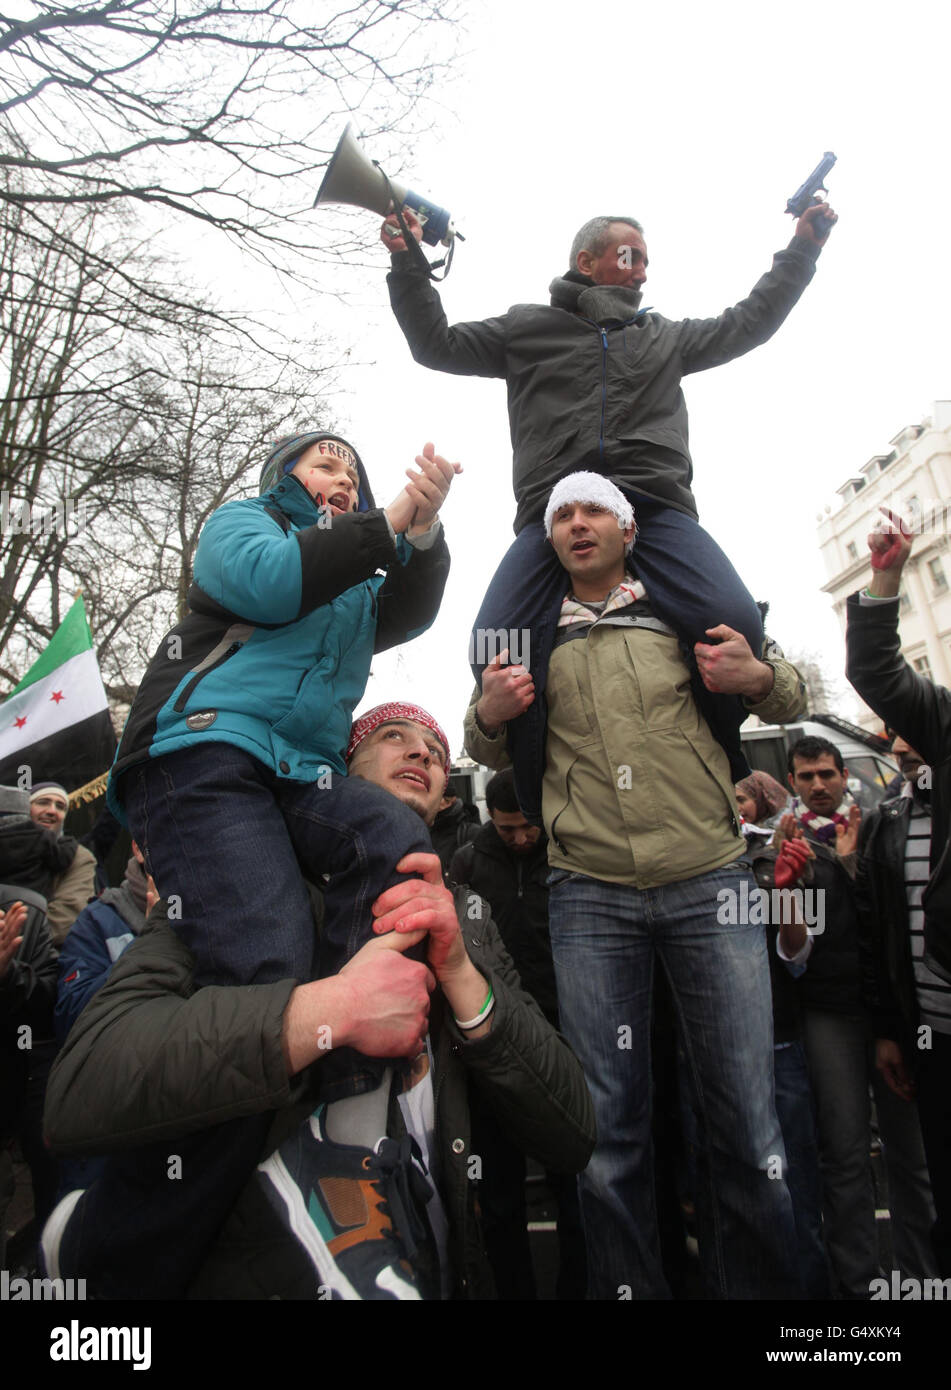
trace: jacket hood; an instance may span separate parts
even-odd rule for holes
[[[259,491],[262,495],[272,490],[287,474],[289,465],[293,465],[306,450],[315,444],[324,441],[342,445],[355,460],[360,483],[358,493],[358,511],[373,509],[375,505],[363,463],[358,452],[350,442],[342,437],[326,431],[313,431],[285,437],[277,442],[262,469],[260,477]]]

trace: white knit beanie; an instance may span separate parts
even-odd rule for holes
[[[562,507],[571,502],[594,503],[603,507],[615,515],[622,530],[635,524],[634,509],[617,486],[604,476],[593,472],[579,471],[566,476],[555,485],[549,497],[544,519],[546,535],[550,539],[554,515]],[[625,553],[629,555],[634,543],[634,536],[626,545]]]

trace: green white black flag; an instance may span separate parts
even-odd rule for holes
[[[71,792],[107,771],[115,753],[116,741],[82,598],[76,598],[49,644],[11,694],[0,705],[0,784],[27,786],[42,780],[57,780]]]

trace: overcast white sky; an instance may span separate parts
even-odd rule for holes
[[[643,302],[670,317],[712,315],[745,296],[793,231],[784,203],[828,149],[839,156],[828,187],[840,219],[804,298],[772,342],[742,360],[685,380],[700,519],[730,555],[755,597],[771,599],[770,630],[787,650],[817,649],[833,677],[841,676],[844,646],[821,585],[826,581],[816,544],[816,516],[842,481],[951,391],[947,343],[949,330],[947,66],[951,25],[948,8],[914,0],[901,6],[833,0],[818,8],[766,2],[674,0],[652,6],[485,2],[473,7],[437,127],[418,141],[410,165],[387,170],[449,208],[466,237],[441,295],[451,322],[497,314],[515,302],[546,301],[549,281],[565,270],[571,237],[583,220],[602,212],[627,212],[644,224],[651,265]],[[445,603],[433,631],[395,655],[377,659],[363,707],[394,696],[423,702],[443,722],[457,752],[470,685],[465,640],[493,567],[512,539],[514,508],[504,383],[449,377],[416,366],[388,309],[376,218],[367,213],[368,270],[328,267],[328,289],[347,293],[346,308],[328,299],[316,312],[367,366],[347,370],[336,415],[364,456],[380,502],[399,488],[403,469],[427,438],[466,467],[443,511],[454,562]]]

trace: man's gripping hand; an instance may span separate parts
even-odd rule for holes
[[[482,694],[476,705],[476,712],[479,723],[487,735],[494,736],[501,725],[507,723],[523,714],[535,699],[534,682],[528,670],[523,665],[502,665],[507,661],[509,653],[507,648],[496,656],[482,672]]]
[[[396,866],[397,872],[423,875],[396,884],[381,894],[372,906],[375,933],[413,933],[421,940],[420,933],[428,933],[427,958],[438,982],[443,984],[463,969],[469,960],[461,934],[452,893],[445,887],[439,859],[435,854],[415,853],[405,857]]]
[[[384,892],[373,904],[374,932],[399,936],[407,932],[415,942],[422,931],[428,933],[427,959],[454,1015],[460,1019],[474,1018],[479,1014],[485,1001],[488,987],[486,980],[471,962],[465,947],[452,893],[445,887],[439,858],[435,854],[413,853],[403,858],[396,866],[397,872],[423,875],[395,885]],[[492,1022],[488,1020],[477,1029],[467,1033],[468,1038],[474,1040],[489,1031]]]
[[[332,1049],[349,1046],[369,1057],[416,1057],[423,1048],[429,1025],[430,994],[436,985],[431,971],[422,963],[406,959],[402,954],[424,938],[422,931],[372,939],[359,950],[337,975],[294,988],[284,1013],[282,1041],[288,1074],[294,1075]]]
[[[408,249],[404,238],[395,219],[395,214],[391,213],[383,223],[381,229],[380,238],[386,248],[392,253],[404,252]],[[404,220],[416,241],[421,243],[423,235],[423,227],[415,213],[405,205],[402,210]]]
[[[699,671],[704,684],[711,692],[743,696],[757,704],[767,697],[773,687],[774,675],[771,667],[755,657],[744,636],[723,623],[707,631],[707,636],[721,639],[717,645],[696,643],[694,649]]]
[[[797,222],[793,236],[811,241],[820,246],[824,246],[838,217],[827,203],[819,202],[807,208]],[[821,232],[817,230],[817,218],[819,227],[823,227],[825,221],[825,229]]]

